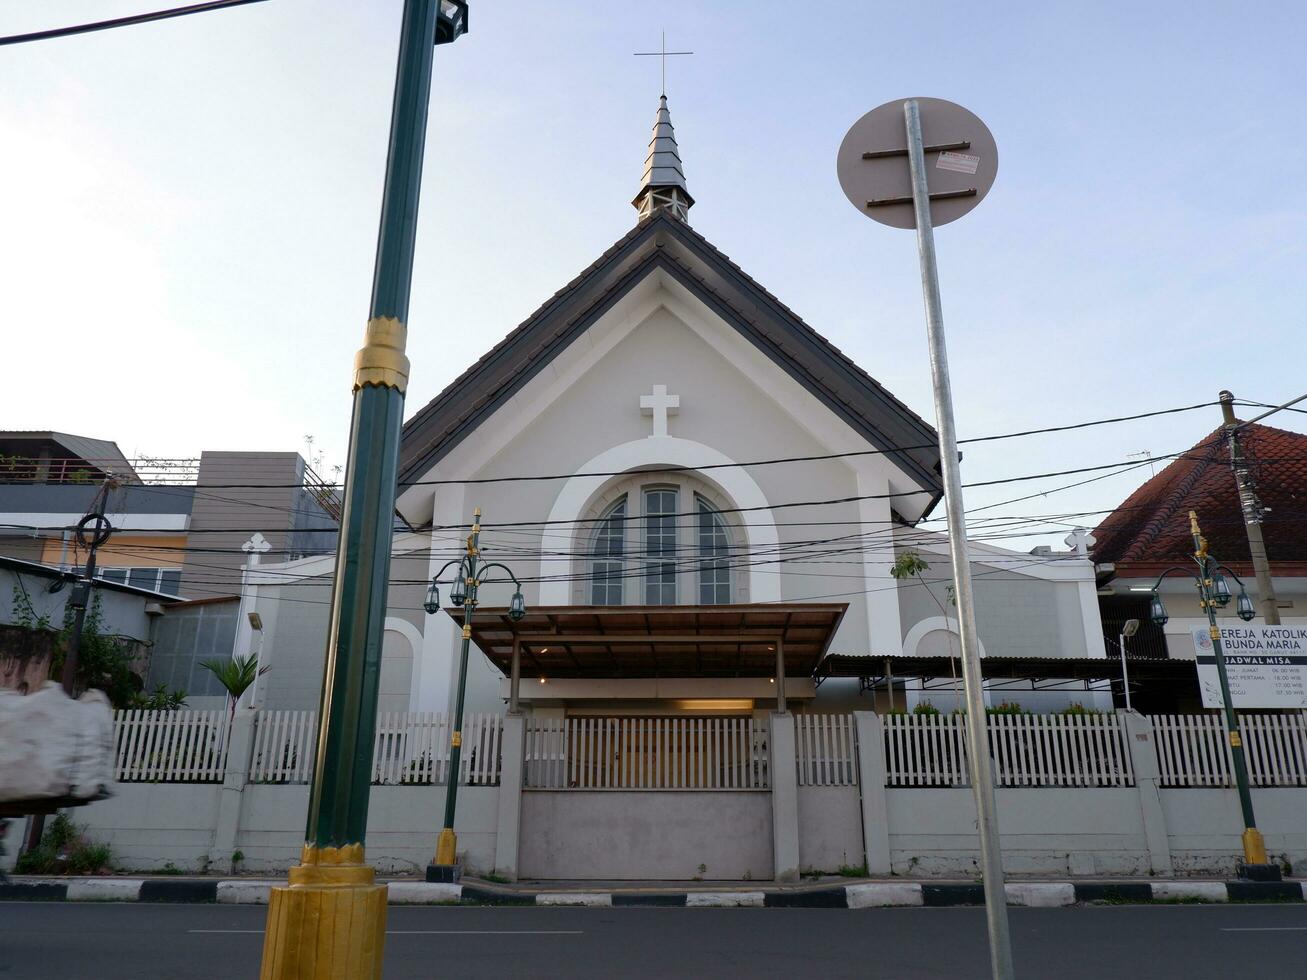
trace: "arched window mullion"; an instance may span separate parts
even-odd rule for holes
[[[621,605],[624,601],[624,582],[625,572],[627,499],[624,495],[620,500],[611,506],[598,524],[592,540],[590,551],[590,587],[591,605]]]
[[[695,494],[697,515],[698,589],[698,600],[701,605],[726,604],[732,601],[731,587],[730,538],[726,522],[722,515],[701,495]]]

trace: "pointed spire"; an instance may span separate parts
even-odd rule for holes
[[[688,211],[694,202],[687,188],[666,97],[662,95],[653,128],[640,191],[632,202],[642,219],[660,209],[683,221],[688,221]]]

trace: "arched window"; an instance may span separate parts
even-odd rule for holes
[[[625,497],[611,506],[597,526],[591,548],[591,603],[595,605],[621,605],[623,601],[623,564],[625,553],[625,529],[627,510],[627,501]]]
[[[678,493],[675,488],[656,487],[644,489],[644,519],[645,555],[648,562],[645,578],[645,604],[650,605],[676,604],[676,572]]]
[[[730,548],[729,533],[723,516],[701,495],[696,494],[697,513],[698,579],[698,600],[700,604],[726,604],[732,601],[731,591]]]
[[[572,602],[590,605],[715,605],[749,601],[749,574],[735,574],[736,555],[748,556],[748,534],[733,509],[734,504],[715,484],[693,472],[652,474],[635,471],[612,480],[599,491],[583,515],[584,529],[576,537]]]

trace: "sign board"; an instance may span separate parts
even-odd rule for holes
[[[932,226],[944,225],[968,213],[985,197],[995,180],[999,162],[993,135],[979,118],[963,107],[943,99],[918,97]],[[904,113],[905,98],[883,104],[862,116],[848,132],[837,154],[837,176],[847,197],[861,213],[893,228],[912,229],[915,225]]]
[[[1307,709],[1307,626],[1240,626],[1221,626],[1222,647],[1234,708]],[[1192,628],[1197,664],[1198,679],[1204,708],[1221,708],[1223,703],[1212,641],[1207,626]]]

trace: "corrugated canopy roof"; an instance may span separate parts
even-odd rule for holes
[[[846,603],[769,603],[701,606],[574,606],[531,608],[520,622],[510,621],[507,608],[480,608],[472,618],[472,640],[503,673],[510,673],[514,643],[521,644],[521,676],[537,678],[773,677],[776,665],[776,642],[783,644],[787,677],[808,677],[826,652],[847,607]],[[455,608],[446,611],[461,624],[464,611]]]

